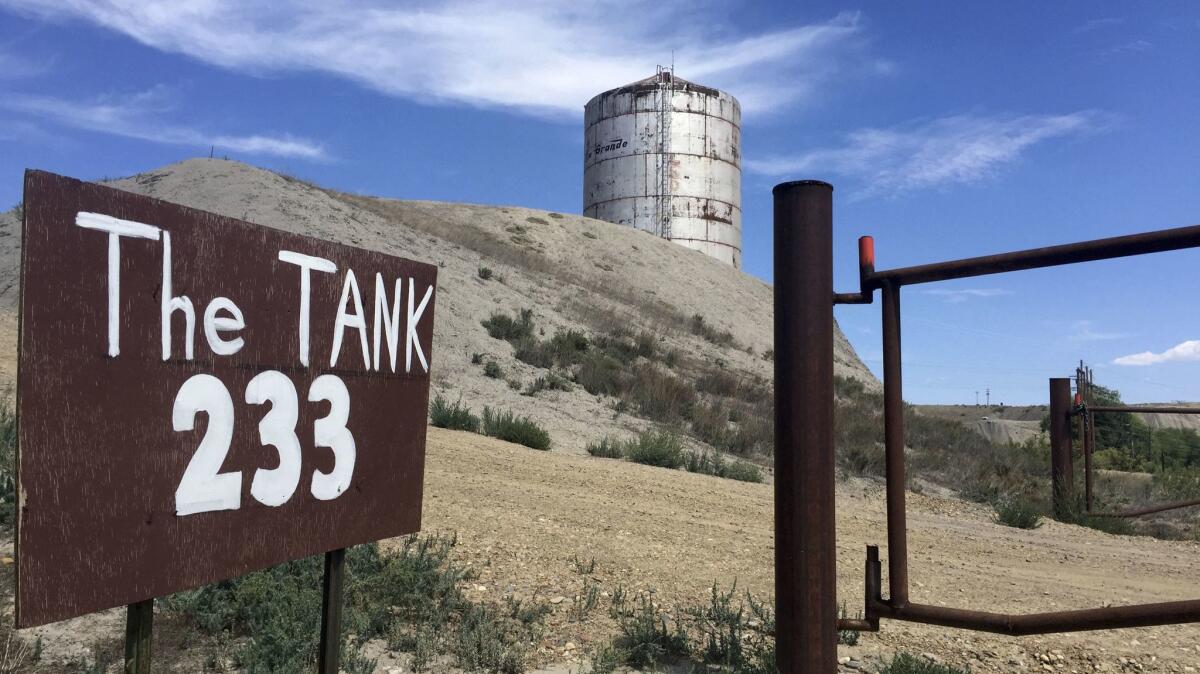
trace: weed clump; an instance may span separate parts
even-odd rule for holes
[[[587,453],[593,456],[604,458],[613,458],[620,459],[624,458],[624,444],[620,441],[605,435],[600,441],[588,443],[586,446]]]
[[[519,416],[510,411],[495,411],[485,405],[482,417],[481,428],[482,434],[540,450],[548,450],[550,446],[550,438],[549,433],[527,417]]]
[[[492,269],[488,267],[484,266],[480,266],[477,271],[477,274],[480,279],[485,281],[489,280],[493,277],[494,273]]]
[[[435,396],[430,408],[430,424],[436,427],[479,433],[480,419],[472,413],[469,408],[461,404],[461,399],[451,404],[440,393]]]
[[[1016,495],[1010,495],[996,500],[993,504],[993,521],[1006,526],[1023,529],[1036,529],[1042,525],[1042,512],[1036,505],[1029,500]]]
[[[970,671],[934,662],[924,658],[919,658],[908,653],[900,652],[881,670],[880,674],[969,674]]]
[[[513,342],[533,336],[533,320],[532,309],[522,309],[516,318],[502,312],[495,312],[481,323],[492,338]]]
[[[531,612],[519,617],[495,607],[468,601],[457,587],[473,575],[449,562],[454,536],[407,537],[398,550],[384,552],[374,543],[349,548],[343,610],[343,661],[346,672],[372,672],[371,661],[361,654],[361,644],[369,639],[384,639],[390,650],[413,653],[414,668],[421,669],[437,654],[453,655],[457,665],[468,671],[523,672],[528,645],[540,632],[541,613]],[[320,557],[309,557],[166,598],[164,608],[182,613],[215,642],[243,636],[231,654],[235,665],[245,671],[281,674],[310,670],[316,661],[320,622],[322,564]]]
[[[542,391],[571,391],[573,387],[569,379],[564,376],[551,371],[548,375],[538,377],[529,384],[523,394],[527,396],[533,396]]]
[[[15,519],[16,489],[16,461],[17,431],[15,413],[9,406],[7,400],[0,400],[0,525],[6,526],[12,525]]]
[[[497,379],[503,378],[503,368],[494,360],[488,360],[484,365],[483,371],[486,377]]]
[[[761,471],[756,465],[741,460],[729,462],[722,458],[720,454],[707,451],[684,451],[684,457],[683,468],[690,472],[703,474],[746,482],[760,483],[763,479]]]
[[[628,442],[625,448],[625,456],[631,461],[647,465],[669,468],[680,468],[684,462],[683,442],[677,434],[665,431],[644,431],[637,438]]]

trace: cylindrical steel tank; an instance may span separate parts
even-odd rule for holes
[[[662,68],[656,76],[596,95],[585,105],[585,135],[583,215],[649,231],[741,268],[741,179],[740,106],[736,99],[724,92],[676,78],[670,70]]]

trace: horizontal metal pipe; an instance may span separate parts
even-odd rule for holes
[[[1200,407],[1144,406],[1090,406],[1086,408],[1088,412],[1111,413],[1151,413],[1174,414],[1200,414]]]
[[[1136,517],[1161,512],[1200,505],[1200,498],[1195,500],[1183,501],[1165,504],[1149,506],[1120,512],[1106,513],[1089,513],[1091,516],[1109,518],[1127,518]]]
[[[874,623],[865,619],[855,619],[839,618],[837,622],[837,630],[842,631],[875,632],[879,630],[878,622]]]
[[[873,301],[873,293],[869,291],[855,293],[835,293],[833,296],[833,304],[837,305],[842,304],[871,304]]]
[[[1093,630],[1126,628],[1200,622],[1200,600],[1183,601],[1020,615],[1005,614],[909,603],[903,606],[894,607],[886,602],[875,600],[868,603],[869,613],[876,617],[1017,636]]]
[[[1145,254],[1200,247],[1200,225],[1176,228],[1013,252],[875,272],[867,277],[868,288],[876,288],[888,281],[898,285],[908,285],[1077,263]]]

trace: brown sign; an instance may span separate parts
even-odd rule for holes
[[[17,625],[24,628],[160,596],[304,556],[419,530],[436,270],[430,265],[305,237],[43,172],[26,173],[18,389]]]

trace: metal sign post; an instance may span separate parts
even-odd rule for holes
[[[19,435],[16,594],[16,625],[27,628],[121,605],[128,606],[126,672],[149,672],[154,598],[327,551],[324,666],[336,671],[340,632],[340,592],[345,547],[419,531],[437,267],[273,229],[47,173],[30,170],[25,185],[17,406]]]
[[[319,651],[318,674],[338,674],[341,644],[341,618],[343,598],[343,583],[345,568],[345,548],[339,548],[326,553],[324,563],[322,620]]]

